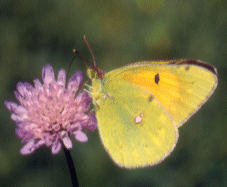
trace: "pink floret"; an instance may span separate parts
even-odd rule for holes
[[[64,69],[59,70],[57,80],[55,80],[54,70],[51,65],[47,64],[43,69],[42,74],[43,84],[37,79],[34,80],[34,86],[28,83],[19,82],[17,85],[17,91],[14,92],[15,96],[20,103],[20,106],[16,103],[8,101],[5,101],[5,105],[10,112],[12,112],[11,117],[12,120],[16,121],[16,133],[19,138],[21,138],[24,145],[21,150],[22,155],[30,154],[43,145],[50,147],[53,154],[57,154],[63,145],[67,149],[72,149],[72,142],[69,136],[74,136],[77,141],[84,142],[89,141],[85,131],[92,131],[97,127],[97,122],[94,114],[87,113],[90,107],[90,96],[85,92],[78,93],[80,87],[83,81],[83,77],[81,71],[77,71],[70,79],[66,87],[66,73]]]

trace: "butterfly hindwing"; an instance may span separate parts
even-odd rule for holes
[[[174,126],[173,121],[168,113],[157,100],[148,92],[135,85],[134,85],[129,82],[116,79],[109,82],[106,80],[103,86],[103,91],[104,95],[97,100],[99,106],[96,112],[99,130],[102,141],[106,149],[115,162],[124,167],[135,167],[155,164],[163,159],[171,152],[175,145],[178,137],[178,129]]]

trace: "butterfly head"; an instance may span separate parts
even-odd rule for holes
[[[91,79],[103,79],[104,78],[105,72],[104,71],[100,69],[95,66],[90,66],[89,68],[88,66],[87,73],[88,77]]]

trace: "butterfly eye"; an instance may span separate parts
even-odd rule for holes
[[[87,74],[90,79],[98,78],[97,77],[97,72],[89,68],[87,70]]]

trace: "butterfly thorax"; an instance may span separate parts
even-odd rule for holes
[[[91,97],[92,97],[93,103],[96,107],[99,106],[99,101],[98,103],[99,98],[103,97],[105,94],[103,92],[103,82],[105,73],[101,70],[95,67],[90,67],[92,68],[88,68],[87,73],[88,76],[91,80],[91,86],[89,88],[89,92],[88,92]]]

